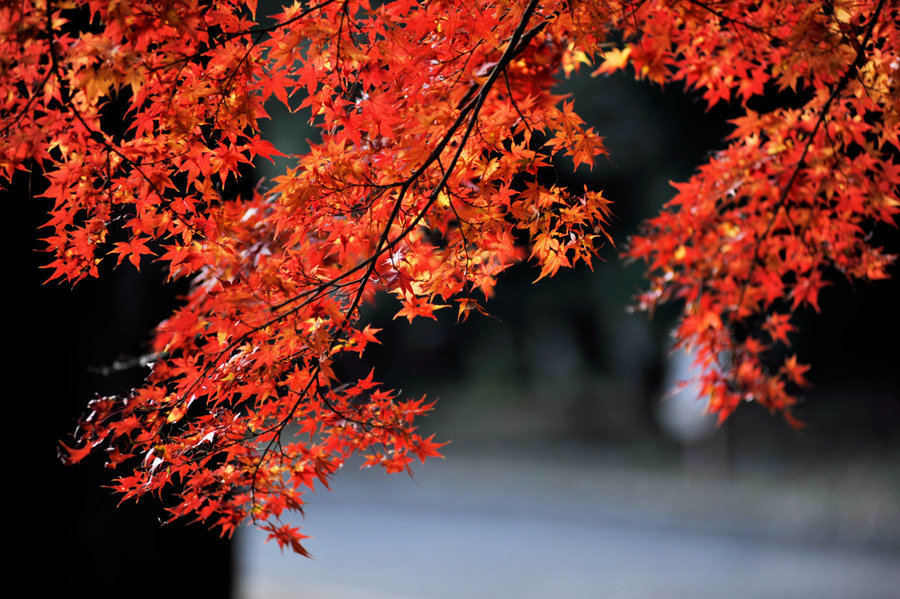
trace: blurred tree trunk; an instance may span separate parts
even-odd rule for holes
[[[9,227],[3,238],[5,263],[12,277],[4,284],[7,328],[3,337],[4,421],[7,427],[2,454],[7,515],[21,532],[6,542],[14,560],[7,570],[12,576],[12,596],[23,597],[196,597],[231,597],[233,562],[232,542],[220,539],[200,525],[160,524],[165,515],[158,502],[137,506],[130,503],[117,508],[118,499],[104,486],[111,478],[98,459],[73,467],[62,466],[56,455],[59,440],[67,441],[88,401],[96,394],[125,392],[147,373],[139,368],[106,376],[90,372],[90,368],[107,365],[121,356],[136,356],[144,350],[152,327],[171,310],[175,290],[161,286],[162,275],[148,263],[139,275],[129,266],[107,273],[101,281],[85,281],[73,289],[55,283],[41,285],[47,274],[38,267],[43,261],[37,236],[48,207],[43,201],[33,199],[27,176],[20,176],[11,192],[3,195]]]

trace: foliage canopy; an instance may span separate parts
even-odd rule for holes
[[[279,520],[284,510],[301,510],[303,488],[323,483],[355,452],[390,472],[406,470],[413,459],[439,455],[440,444],[417,433],[415,419],[432,408],[424,399],[404,399],[369,377],[341,382],[334,374],[335,359],[378,342],[378,331],[360,320],[360,307],[381,291],[395,295],[402,305],[396,315],[412,320],[453,305],[460,320],[481,309],[502,270],[522,260],[535,262],[541,278],[592,259],[604,241],[611,203],[598,191],[565,189],[543,176],[559,155],[588,166],[606,152],[601,137],[579,118],[572,102],[552,93],[556,78],[592,64],[596,75],[631,67],[638,78],[695,88],[710,105],[726,101],[742,108],[726,149],[714,154],[627,246],[626,255],[648,263],[649,286],[638,302],[645,311],[676,299],[683,307],[675,339],[695,352],[711,408],[725,418],[743,401],[756,401],[788,417],[808,367],[785,353],[795,309],[817,306],[828,268],[858,279],[883,279],[893,258],[873,244],[870,233],[878,223],[895,224],[900,180],[900,4],[883,0],[675,0],[492,0],[446,1],[299,0],[270,16],[257,15],[256,0],[27,0],[0,4],[0,183],[8,184],[17,171],[32,171],[47,180],[41,195],[52,200],[46,235],[50,277],[73,283],[96,274],[104,257],[139,267],[145,255],[165,263],[170,277],[192,280],[187,300],[154,333],[152,370],[144,385],[124,397],[97,397],[79,426],[77,448],[63,447],[70,463],[103,449],[111,466],[124,469],[115,486],[126,498],[152,494],[175,482],[180,490],[171,517],[195,517],[228,533],[249,518],[282,544],[304,554],[301,532]],[[254,161],[282,155],[259,131],[274,101],[293,111],[309,109],[322,138],[269,186],[244,196],[228,191]],[[761,111],[757,100],[778,90],[792,91],[793,105]]]

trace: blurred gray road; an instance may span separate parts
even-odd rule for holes
[[[275,543],[263,544],[265,534],[245,528],[239,538],[240,556],[238,587],[241,599],[427,599],[486,598],[784,599],[900,598],[900,506],[892,492],[853,491],[853,480],[835,481],[851,487],[839,493],[831,487],[788,480],[776,485],[667,473],[645,473],[592,466],[454,457],[416,468],[416,479],[348,467],[335,478],[333,492],[310,493],[306,520],[301,523],[314,561],[279,551]]]

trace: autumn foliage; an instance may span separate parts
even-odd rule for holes
[[[817,304],[829,270],[864,279],[883,278],[892,259],[870,242],[873,226],[896,222],[900,177],[900,6],[895,2],[509,0],[443,1],[302,0],[271,15],[258,14],[255,0],[29,0],[0,4],[0,183],[25,170],[46,180],[40,195],[52,201],[46,232],[49,278],[74,283],[97,274],[100,261],[162,261],[171,278],[189,278],[192,286],[181,307],[156,329],[148,380],[126,396],[94,399],[65,458],[72,463],[100,450],[120,473],[115,485],[126,499],[176,488],[171,515],[202,520],[226,533],[250,519],[283,545],[304,554],[300,532],[279,519],[285,510],[301,510],[303,489],[326,483],[353,453],[390,472],[405,471],[413,460],[439,455],[440,443],[417,433],[416,419],[432,407],[424,398],[406,399],[369,377],[339,381],[335,364],[378,341],[378,331],[360,319],[360,308],[381,292],[399,299],[398,318],[430,317],[447,307],[463,320],[491,296],[498,274],[517,261],[533,261],[539,279],[593,259],[603,242],[611,204],[597,191],[562,188],[547,176],[559,156],[588,167],[605,152],[601,137],[580,120],[571,101],[552,92],[557,78],[587,67],[598,75],[629,68],[640,78],[697,90],[710,105],[726,101],[743,108],[726,149],[715,154],[625,249],[649,265],[649,289],[638,301],[646,311],[673,300],[683,306],[676,343],[691,347],[703,369],[702,382],[712,408],[725,418],[741,401],[754,400],[788,417],[807,367],[788,354],[793,311]],[[250,164],[284,154],[260,136],[261,123],[275,102],[310,115],[321,137],[279,177],[244,196],[228,191]],[[782,108],[761,110],[759,100],[780,92],[791,100]]]

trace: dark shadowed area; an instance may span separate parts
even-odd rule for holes
[[[73,289],[56,283],[43,284],[45,256],[38,252],[37,229],[45,220],[46,203],[30,198],[31,189],[25,176],[2,198],[11,213],[11,230],[2,238],[11,278],[4,289],[8,323],[3,352],[5,421],[10,431],[2,436],[5,497],[14,535],[5,537],[12,557],[6,568],[12,587],[9,597],[90,597],[94,598],[229,597],[232,581],[232,546],[198,525],[159,525],[165,515],[158,503],[116,505],[118,500],[106,486],[111,482],[111,472],[103,468],[103,460],[94,456],[75,466],[65,467],[56,456],[59,441],[71,443],[71,435],[89,400],[99,394],[122,393],[138,383],[145,373],[137,368],[106,375],[96,371],[145,353],[151,330],[174,306],[176,289],[162,286],[163,275],[149,263],[139,275],[132,268],[105,269],[103,279],[85,281]]]

